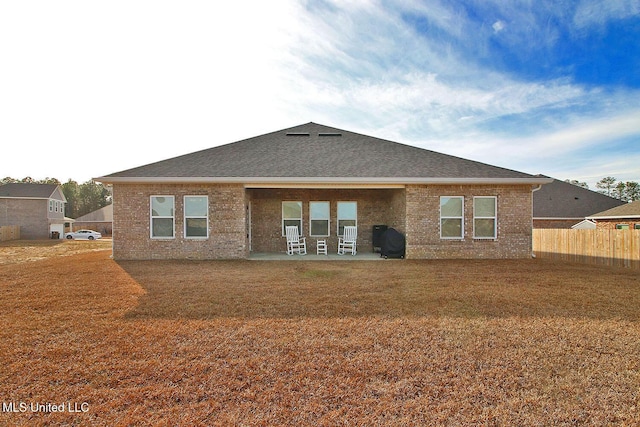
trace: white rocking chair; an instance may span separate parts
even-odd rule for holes
[[[307,255],[306,244],[306,238],[299,236],[298,226],[286,226],[285,228],[287,243],[287,254],[292,256],[295,252],[300,255]]]
[[[344,255],[346,251],[350,251],[352,255],[356,255],[357,228],[356,226],[345,226],[344,228],[343,237],[339,237],[338,248],[338,255]]]

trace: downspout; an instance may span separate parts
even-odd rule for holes
[[[534,197],[533,193],[541,189],[542,188],[542,184],[538,184],[537,187],[532,189],[531,209],[532,215],[531,219],[532,239],[532,245],[533,247],[533,219],[534,205],[533,203]],[[531,250],[531,256],[532,258],[536,258],[535,254],[532,247]]]

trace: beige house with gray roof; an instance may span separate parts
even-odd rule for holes
[[[314,123],[309,123],[100,177],[95,180],[113,185],[113,254],[115,259],[202,259],[247,258],[253,253],[275,252],[284,253],[286,249],[284,225],[297,225],[310,247],[315,247],[315,241],[322,239],[335,250],[344,225],[358,226],[358,252],[372,250],[372,227],[383,224],[396,229],[406,236],[406,258],[421,259],[454,258],[525,258],[531,256],[532,228],[532,191],[553,180]]]
[[[62,238],[64,233],[64,223],[69,219],[65,219],[64,212],[66,199],[60,186],[55,184],[10,183],[0,186],[0,226],[20,225],[20,238],[25,239],[49,239],[53,233],[57,233],[58,238]]]

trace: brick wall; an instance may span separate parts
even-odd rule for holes
[[[245,219],[245,191],[242,185],[168,185],[114,184],[113,189],[114,210],[113,233],[113,254],[115,259],[222,259],[245,258],[248,254]],[[184,237],[184,220],[183,199],[184,195],[207,195],[209,200],[209,239],[188,239]],[[175,239],[150,239],[150,197],[153,195],[175,196]]]
[[[634,229],[635,225],[640,223],[640,219],[596,219],[596,229],[608,229],[612,230],[616,229],[616,225],[621,224],[625,224],[629,225],[629,229]]]
[[[247,191],[251,200],[252,248],[253,252],[286,252],[286,239],[282,234],[282,201],[300,201],[303,205],[303,234],[307,240],[307,248],[309,252],[314,252],[317,239],[323,239],[327,240],[329,251],[335,252],[337,248],[337,201],[357,201],[358,251],[372,251],[372,225],[384,224],[404,232],[405,225],[404,218],[404,189],[398,189],[277,189],[252,189]],[[310,223],[309,212],[309,205],[310,201],[330,201],[330,237],[316,237],[309,236]]]
[[[303,234],[307,239],[308,252],[314,252],[317,238],[309,236],[309,201],[330,201],[330,236],[319,238],[326,239],[331,252],[337,250],[337,201],[356,201],[358,205],[358,251],[372,251],[372,226],[382,224],[395,228],[407,237],[407,257],[417,259],[458,258],[527,258],[531,256],[532,228],[532,195],[530,186],[434,186],[410,185],[403,189],[250,189],[246,190],[240,185],[136,185],[115,184],[113,189],[114,201],[113,247],[115,259],[177,259],[184,258],[203,259],[244,258],[249,255],[248,240],[248,206],[251,205],[251,242],[253,252],[286,252],[286,240],[282,233],[282,201],[301,201],[303,205]],[[184,195],[209,195],[209,238],[205,240],[184,239],[183,199]],[[175,197],[175,239],[151,239],[149,209],[150,195],[171,195]],[[440,196],[464,196],[464,238],[460,240],[444,240],[440,238]],[[473,238],[473,196],[497,196],[497,240],[481,240]]]
[[[532,194],[530,186],[424,186],[412,185],[406,187],[407,233],[407,258],[429,259],[434,258],[528,258],[532,254]],[[464,235],[462,240],[444,240],[440,238],[439,196],[464,196]],[[473,196],[497,196],[497,239],[492,240],[473,239]]]

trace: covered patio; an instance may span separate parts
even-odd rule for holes
[[[405,186],[380,186],[366,185],[352,186],[343,185],[339,187],[325,188],[317,186],[278,188],[260,188],[250,187],[246,189],[247,205],[247,234],[250,251],[249,259],[288,259],[299,258],[309,260],[313,258],[339,260],[347,258],[360,260],[371,259],[381,259],[379,253],[373,253],[372,230],[374,225],[386,225],[405,233]],[[287,256],[286,251],[285,225],[299,225],[302,236],[306,238],[307,256]],[[338,238],[344,225],[356,225],[358,230],[357,247],[357,255],[337,255]],[[340,204],[350,204],[352,217],[347,220],[339,216]],[[318,240],[326,241],[328,255],[316,256],[316,245]],[[314,217],[314,206],[323,205],[326,209],[325,216]],[[293,204],[297,209],[295,215],[287,214],[286,206]],[[316,226],[319,222],[322,226],[320,232]]]

